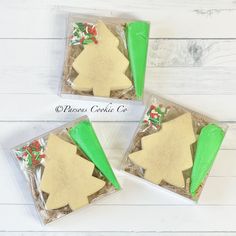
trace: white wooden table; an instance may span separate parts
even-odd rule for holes
[[[235,235],[236,227],[236,113],[235,105],[236,95],[236,2],[231,0],[178,0],[83,0],[36,0],[1,0],[0,7],[0,153],[0,235],[40,235],[61,235],[68,234],[75,235],[79,232],[83,235],[134,235],[136,231],[141,235],[176,235]],[[63,100],[56,95],[62,69],[65,39],[65,14],[61,10],[112,16],[132,16],[152,21],[146,84],[146,93],[155,92],[230,125],[221,150],[206,185],[198,206],[167,192],[158,190],[140,181],[135,180],[116,171],[124,190],[99,201],[94,205],[45,227],[41,225],[24,181],[12,161],[8,152],[9,148],[86,113],[80,112],[56,112],[55,108],[59,105],[90,109],[94,104],[100,107],[110,106],[116,108],[116,104],[81,102],[74,100]],[[134,132],[143,107],[137,106],[127,106],[128,112],[123,113],[113,112],[86,112],[93,121],[100,140],[113,166],[117,168]]]

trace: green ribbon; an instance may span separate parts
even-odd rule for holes
[[[127,44],[132,73],[133,74],[134,84],[136,95],[139,98],[141,98],[143,94],[146,67],[147,55],[148,46],[149,34],[149,23],[142,21],[136,21],[128,23],[127,22],[126,29],[126,34]]]
[[[84,121],[81,121],[69,130],[69,134],[72,139],[75,143],[87,156],[95,165],[102,173],[112,184],[116,189],[120,189],[120,186],[110,165],[105,154],[101,145],[98,139],[90,121],[86,120],[82,120]]]
[[[214,124],[209,124],[204,127],[203,127],[201,131],[198,139],[196,152],[195,154],[194,163],[192,171],[191,178],[190,192],[193,196],[195,195],[197,190],[202,183],[205,178],[208,174],[212,166],[218,151],[219,150],[224,137],[224,131],[218,126]]]

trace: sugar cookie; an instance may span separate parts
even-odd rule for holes
[[[132,162],[145,169],[144,178],[154,183],[159,184],[163,179],[170,184],[179,187],[184,187],[185,183],[182,171],[192,167],[192,156],[191,152],[190,145],[196,141],[193,129],[192,122],[191,113],[186,113],[168,122],[163,122],[161,130],[153,134],[146,136],[141,139],[142,150],[137,152],[131,153],[129,156]]]
[[[94,169],[94,164],[76,154],[77,147],[69,143],[50,133],[46,149],[45,167],[40,185],[40,189],[45,192],[49,194],[46,203],[47,210],[56,209],[69,205],[72,210],[79,208],[89,203],[87,197],[96,192],[105,186],[105,182],[97,178],[92,176]]]
[[[82,91],[93,91],[93,96],[99,96],[110,97],[110,91],[124,89],[128,88],[132,86],[131,82],[125,73],[129,65],[129,60],[118,50],[119,41],[110,31],[102,21],[98,21],[97,25],[96,25],[98,33],[98,44],[93,43],[85,45],[83,51],[79,55],[74,61],[72,66],[78,74],[76,78],[73,82],[72,86],[75,90]]]

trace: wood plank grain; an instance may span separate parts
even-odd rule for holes
[[[139,121],[141,116],[143,113],[143,106],[138,104],[134,105],[133,103],[115,103],[109,104],[109,102],[90,102],[82,100],[70,99],[65,99],[55,95],[22,94],[0,94],[0,104],[1,110],[0,117],[0,121],[67,121],[72,120],[82,115],[88,114],[91,119],[95,121]],[[164,95],[164,97],[182,105],[211,117],[220,121],[236,121],[236,110],[231,108],[236,98],[236,95]],[[114,111],[108,112],[101,111],[100,109],[98,112],[96,108],[106,109],[106,106],[114,108]],[[117,110],[120,105],[125,107],[120,107],[128,110],[122,112],[117,112]],[[55,111],[58,106],[63,106],[63,110],[59,109],[60,113]],[[70,111],[67,106],[75,109],[74,112]],[[147,90],[146,96],[150,95]],[[5,105],[7,100],[7,106]],[[87,111],[83,110],[87,108]],[[92,107],[96,105],[97,107]]]
[[[133,6],[132,8],[141,10],[144,9],[151,9],[149,8],[158,9],[162,8],[165,9],[202,9],[203,12],[208,12],[220,10],[224,10],[231,9],[235,7],[235,3],[230,0],[214,0],[214,9],[212,9],[212,0],[205,0],[202,4],[202,2],[198,0],[194,0],[190,2],[187,0],[179,0],[177,4],[175,0],[167,0],[163,2],[162,0],[137,0],[139,1],[131,0],[121,0],[118,2],[114,0],[111,0],[105,4],[103,0],[90,0],[86,1],[68,0],[66,2],[63,0],[44,0],[43,4],[35,0],[23,0],[20,2],[16,0],[13,0],[10,2],[6,0],[2,0],[2,6],[7,7],[28,7],[41,8],[50,6],[59,7],[61,6],[66,7],[77,7],[79,6],[85,9],[91,9],[91,6],[96,7],[96,9],[108,10],[111,9],[128,10],[125,8]]]
[[[149,46],[148,67],[188,67],[211,66],[209,67],[220,66],[235,66],[236,62],[236,40],[229,40],[219,39],[215,40],[209,39],[177,39],[151,39],[149,42]]]
[[[117,236],[136,236],[137,234],[140,236],[156,236],[157,232],[106,232],[102,231],[96,232],[87,232],[89,231],[83,232],[79,231],[69,232],[49,232],[37,231],[39,232],[34,231],[34,235],[37,236],[68,236],[66,235],[75,236],[97,236],[99,233],[99,236],[108,236],[112,234],[112,235]],[[214,235],[221,236],[235,236],[235,233],[231,232],[226,232],[222,233],[222,232],[218,233],[214,232],[186,232],[188,233],[182,232],[158,232],[158,236],[210,236]],[[11,232],[7,231],[9,232],[0,232],[0,236],[18,236],[20,232]],[[27,236],[32,235],[32,232],[21,231],[20,234],[22,236]]]
[[[212,8],[212,1],[210,0],[205,0],[203,4],[199,0],[194,0],[190,2],[186,0],[181,0],[177,3],[173,0],[167,0],[163,2],[162,0],[144,0],[140,1],[132,0],[127,1],[125,0],[121,0],[118,2],[114,0],[111,0],[105,4],[103,0],[93,0],[93,4],[95,5],[97,9],[106,9],[108,10],[112,8],[113,9],[126,10],[124,9],[131,6],[134,10],[137,9],[141,10],[160,9],[160,8],[167,9],[200,9],[204,8],[209,10],[209,12]],[[50,5],[77,7],[80,6],[84,8],[91,8],[91,2],[89,1],[83,2],[79,2],[75,0],[67,0],[66,2],[63,0],[47,0],[44,2]],[[235,7],[235,6],[234,2],[227,0],[223,1],[219,0],[215,0],[214,3],[215,10],[218,9],[218,10],[225,9],[230,9]]]
[[[236,228],[233,215],[236,209],[235,206],[166,206],[98,206],[98,205],[85,208],[52,224],[45,227],[42,226],[39,221],[38,216],[33,206],[12,205],[0,205],[1,227],[2,231],[52,231],[113,231],[138,231],[159,232],[179,231],[183,232],[194,231],[211,231],[209,232],[226,231],[231,232],[236,230]]]
[[[0,49],[2,53],[0,55],[0,62],[2,67],[11,68],[11,67],[34,68],[59,68],[63,66],[64,60],[64,52],[66,40],[64,39],[0,39]]]
[[[147,67],[192,67],[205,66],[216,67],[221,66],[232,67],[236,65],[236,40],[214,39],[216,40],[208,39],[149,39],[149,50]],[[64,59],[65,39],[1,39],[0,50],[2,52],[0,55],[0,64],[2,72],[5,75],[12,70],[13,67],[18,69],[20,68],[25,69],[26,74],[29,69],[33,70],[37,68],[55,68],[60,72]]]
[[[235,67],[198,67],[190,68],[192,67],[161,68],[147,68],[146,75],[145,88],[146,92],[165,94],[196,95],[236,95],[236,71]],[[2,75],[0,79],[1,83],[0,94],[45,94],[49,95],[58,93],[59,86],[62,72],[62,66],[55,68],[54,66],[50,67],[31,67],[24,66],[20,67],[8,67],[0,67],[0,72]]]
[[[145,88],[147,92],[155,93],[168,94],[199,94],[197,95],[205,94],[209,95],[210,94],[235,94],[236,90],[236,71],[234,68],[222,67],[202,67],[186,68],[181,67],[177,68],[148,68],[147,72],[145,84]]]
[[[122,5],[122,7],[115,9],[113,5],[101,5],[91,9],[91,5],[84,8],[81,2],[75,6],[70,7],[59,5],[43,5],[26,3],[16,7],[2,6],[0,10],[0,28],[1,26],[0,38],[65,38],[65,14],[60,10],[67,10],[81,13],[102,15],[105,16],[118,16],[144,19],[149,20],[152,24],[150,35],[151,38],[236,38],[236,32],[231,28],[231,24],[236,18],[236,13],[235,9],[227,8],[212,9],[212,7],[207,9],[192,8],[188,9],[169,9],[154,7],[146,3],[145,2],[146,8],[136,8],[132,5],[132,9],[128,3]],[[17,21],[17,28],[15,26]]]
[[[25,116],[25,120],[32,121],[38,120],[45,121],[69,121],[77,118],[83,115],[89,115],[91,120],[103,121],[104,119],[108,121],[133,121],[140,120],[141,116],[144,111],[144,106],[139,102],[135,103],[133,102],[129,102],[116,103],[113,99],[113,101],[102,100],[96,99],[96,101],[93,100],[89,102],[86,100],[68,99],[62,98],[56,95],[39,95],[35,94],[23,95],[12,95],[6,94],[1,96],[0,97],[0,107],[2,107],[0,115],[0,121],[23,121]],[[6,100],[7,102],[7,107],[6,104]]]

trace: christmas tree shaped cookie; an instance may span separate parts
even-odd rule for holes
[[[75,60],[72,65],[78,74],[72,85],[73,89],[80,91],[92,91],[94,96],[99,96],[110,97],[110,91],[130,88],[133,85],[125,73],[129,65],[129,62],[125,56],[118,50],[119,41],[110,31],[102,21],[98,21],[96,26],[98,35],[97,38],[99,43],[92,43],[85,45],[83,50]]]
[[[45,167],[40,185],[40,189],[45,192],[49,194],[46,203],[47,210],[56,209],[69,205],[72,210],[79,208],[89,203],[88,201],[88,197],[98,191],[105,186],[105,182],[97,178],[92,176],[94,169],[94,164],[76,154],[76,146],[64,141],[55,135],[51,134],[48,139],[46,151],[46,162]]]
[[[192,119],[190,113],[186,113],[168,122],[163,123],[160,131],[150,135],[145,136],[141,140],[142,150],[137,152],[131,153],[129,156],[132,162],[146,170],[145,171],[144,178],[156,184],[160,184],[162,180],[166,181],[168,183],[177,187],[184,187],[185,185],[183,174],[183,171],[192,167],[192,156],[191,152],[190,145],[196,141],[192,125]]]

